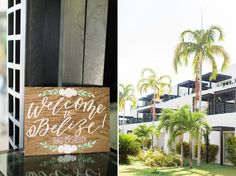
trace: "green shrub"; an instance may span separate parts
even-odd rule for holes
[[[183,154],[184,158],[188,158],[189,154],[189,143],[185,142],[183,142]],[[177,153],[181,154],[181,150],[180,143],[177,143],[176,145],[176,149]]]
[[[209,143],[209,147],[208,156],[209,156],[208,161],[210,162],[214,162],[216,160],[216,156],[218,152],[219,148],[218,145],[210,144]],[[202,144],[201,147],[201,159],[204,163],[205,161],[206,148],[205,144]],[[194,154],[195,158],[197,158],[198,150],[198,145],[195,145],[194,148]]]
[[[129,164],[129,160],[128,156],[136,156],[140,151],[140,145],[138,141],[137,140],[137,136],[133,134],[129,133],[130,134],[120,134],[119,137],[119,162],[123,164]]]
[[[236,167],[236,137],[229,137],[226,141],[226,150],[228,153],[228,158]]]
[[[150,139],[145,139],[142,137],[138,137],[138,140],[137,140],[139,143],[142,149],[148,149],[152,146],[151,145],[152,140]]]
[[[146,124],[140,124],[138,127],[133,130],[133,132],[138,138],[138,140],[143,149],[146,148],[150,148],[151,144],[151,137],[153,133],[154,128],[151,124],[151,126],[147,126]]]
[[[173,153],[166,154],[166,153],[158,149],[150,149],[148,150],[142,150],[139,155],[139,158],[145,165],[150,167],[156,171],[157,171],[157,167],[164,167],[179,166],[180,164],[180,156]]]

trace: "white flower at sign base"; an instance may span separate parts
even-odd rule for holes
[[[77,91],[73,88],[67,88],[64,90],[65,89],[60,89],[59,91],[59,95],[64,96],[68,98],[73,97],[71,96],[76,96],[77,95]]]
[[[64,146],[62,145],[61,144],[58,148],[58,152],[61,153],[65,152],[64,151]]]
[[[67,145],[60,145],[58,148],[58,152],[60,153],[64,153],[68,154],[76,151],[77,149],[78,148],[74,145],[70,145],[66,144]]]

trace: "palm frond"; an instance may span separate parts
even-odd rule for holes
[[[223,63],[221,69],[223,71],[225,71],[227,68],[230,62],[230,57],[228,53],[226,51],[223,46],[219,45],[212,45],[210,48],[210,52],[211,50],[212,54],[222,57],[220,58],[223,58]]]
[[[182,42],[178,44],[175,50],[174,54],[174,58],[173,62],[174,70],[175,70],[177,74],[178,72],[178,67],[182,65],[182,61],[186,66],[188,65],[188,61],[191,54],[193,54],[200,48],[198,44],[191,42]]]
[[[221,41],[225,40],[224,39],[224,33],[223,29],[219,26],[214,25],[210,27],[209,31],[210,31],[215,34],[217,31],[219,35],[219,36],[218,40]]]
[[[187,30],[183,31],[180,35],[180,41],[185,42],[186,40],[187,37],[187,40],[191,40],[191,39],[194,35],[194,31],[190,30]]]
[[[171,86],[171,80],[170,76],[166,75],[165,75],[158,77],[154,70],[153,70],[149,68],[144,68],[141,73],[141,78],[138,82],[137,87],[138,90],[141,94],[146,93],[150,90],[153,91],[153,92],[155,95],[154,99],[156,99],[158,100],[160,96],[164,94],[164,90],[167,88],[169,90]]]
[[[211,51],[210,53],[207,49],[205,53],[206,53],[206,58],[204,59],[207,59],[210,63],[210,64],[212,67],[212,73],[210,77],[210,80],[215,80],[218,73],[218,69],[215,59],[211,53]]]
[[[173,66],[176,73],[178,73],[178,68],[183,64],[187,65],[191,55],[194,57],[193,62],[192,64],[194,73],[198,78],[200,77],[199,64],[202,65],[203,61],[206,60],[210,61],[210,63],[212,67],[212,71],[211,80],[215,78],[216,78],[217,74],[218,74],[216,61],[214,56],[218,56],[222,58],[223,58],[223,63],[221,67],[221,71],[225,71],[230,61],[230,57],[229,55],[222,46],[216,44],[218,43],[216,42],[223,41],[224,37],[224,32],[223,30],[220,26],[214,25],[208,29],[194,30],[195,31],[189,30],[183,31],[180,35],[180,42],[176,47],[175,52],[174,50]]]
[[[132,106],[132,108],[135,108],[136,106],[136,102],[137,102],[136,100],[134,87],[130,84],[119,84],[119,98],[118,96],[119,104],[119,111],[122,111],[125,107],[125,105],[127,101],[131,102]]]

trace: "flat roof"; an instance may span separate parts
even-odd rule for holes
[[[155,94],[150,94],[145,97],[138,98],[140,99],[138,100],[145,101],[151,101],[153,99],[153,95]],[[169,94],[165,94],[161,96],[160,95],[160,99],[173,98],[179,97],[177,95]]]
[[[144,97],[139,98],[138,100],[145,101],[151,101],[153,99],[153,95],[155,94],[150,94]]]
[[[186,80],[188,81],[185,81],[181,83],[178,84],[178,86],[183,87],[190,88],[194,88],[195,86],[195,81],[191,80]],[[206,87],[208,84],[203,82],[202,83],[202,87]]]
[[[152,108],[150,105],[149,107],[138,110],[136,111],[139,113],[151,113],[151,108]],[[163,108],[159,108],[155,107],[155,109],[156,113],[160,112],[162,109]]]
[[[202,74],[202,79],[203,81],[216,83],[219,82],[229,79],[233,78],[231,77],[233,76],[222,74],[217,74],[216,78],[217,79],[213,80],[210,81],[210,77],[212,73],[213,72],[208,72],[210,73],[207,73],[203,75]]]
[[[220,130],[225,131],[235,131],[235,127],[221,126],[213,126],[212,129],[212,131],[222,131]]]

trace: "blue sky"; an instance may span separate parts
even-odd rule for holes
[[[212,25],[219,25],[224,29],[225,35],[225,40],[222,44],[231,56],[231,63],[236,63],[236,24],[235,20],[236,14],[236,2],[232,0],[155,0],[118,0],[118,69],[119,83],[131,83],[135,85],[139,79],[142,68],[147,67],[153,68],[157,73],[159,75],[167,74],[171,76],[174,84],[193,78],[191,63],[187,68],[185,67],[180,68],[179,74],[175,74],[172,66],[173,54],[176,45],[177,45],[180,33],[187,29],[201,29],[201,7],[203,12],[203,27],[207,28]],[[204,63],[203,72],[207,72],[211,69],[207,63]],[[221,65],[221,59],[217,58],[218,65]]]

